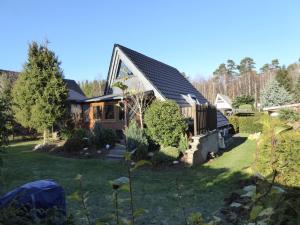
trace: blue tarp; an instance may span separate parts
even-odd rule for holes
[[[17,205],[24,206],[29,210],[34,209],[40,209],[45,210],[51,209],[55,207],[65,215],[66,215],[66,211],[65,194],[63,188],[56,183],[52,180],[40,180],[28,183],[9,192],[0,198],[0,208],[6,207],[14,201]]]

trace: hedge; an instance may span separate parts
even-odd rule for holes
[[[262,132],[263,126],[260,122],[259,123],[260,117],[258,116],[249,116],[245,117],[240,117],[238,118],[239,130],[240,133],[253,133]]]
[[[242,116],[244,117],[232,116],[228,117],[229,123],[233,126],[234,132],[235,133],[239,133],[237,132],[244,133],[253,133],[262,132],[263,126],[259,121],[261,117],[260,115],[256,115],[252,116]]]
[[[256,162],[257,168],[259,173],[266,177],[268,177],[272,172],[271,165],[271,159],[274,159],[274,163],[273,165],[279,174],[278,174],[276,178],[276,182],[283,185],[291,187],[300,187],[300,172],[299,174],[300,167],[299,163],[300,159],[300,131],[290,130],[283,133],[277,136],[276,141],[275,151],[271,151],[271,137],[267,135],[262,140],[259,145],[259,153],[257,157]]]

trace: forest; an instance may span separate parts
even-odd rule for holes
[[[270,81],[275,79],[286,91],[290,93],[295,101],[300,101],[300,61],[294,62],[287,66],[280,64],[278,59],[274,59],[269,63],[264,64],[260,69],[257,69],[255,61],[251,57],[246,57],[241,60],[239,64],[235,63],[233,60],[229,59],[225,63],[221,63],[209,78],[197,78],[192,81],[195,87],[212,103],[214,103],[215,97],[219,93],[229,96],[232,100],[239,96],[245,95],[252,96],[255,100],[255,104],[260,103],[261,94]]]

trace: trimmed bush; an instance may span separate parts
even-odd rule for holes
[[[105,128],[98,122],[95,122],[95,123],[92,130],[92,138],[91,136],[92,143],[98,147],[103,147],[107,144],[112,145],[114,145],[117,140],[117,136],[114,130]]]
[[[260,121],[261,117],[261,114],[257,114],[253,116],[230,116],[228,117],[229,123],[233,126],[234,132],[235,133],[249,133],[249,134],[253,133],[262,132],[263,128],[263,126]]]
[[[166,147],[164,147],[159,150],[159,151],[155,153],[152,159],[152,161],[154,165],[165,164],[169,164],[173,162],[175,160],[177,160],[180,154],[180,152],[178,148],[170,146]]]
[[[239,108],[241,110],[249,111],[253,111],[253,105],[249,104],[242,104],[244,105],[240,105]]]
[[[141,128],[139,128],[135,120],[131,121],[128,128],[125,133],[125,134],[127,138],[127,146],[130,151],[136,149],[136,153],[135,155],[137,160],[143,159],[146,158],[148,151],[148,146],[149,146],[147,138],[144,132]]]
[[[187,129],[187,123],[185,119],[181,113],[178,105],[173,101],[162,101],[156,100],[148,108],[145,113],[145,123],[147,127],[147,132],[150,137],[156,142],[163,146],[178,146],[179,141],[181,136]]]
[[[283,185],[294,187],[300,187],[300,174],[299,172],[300,168],[299,164],[300,160],[300,132],[294,130],[290,130],[282,133],[277,136],[276,147],[273,156],[271,149],[271,137],[266,135],[260,143],[259,148],[259,154],[257,160],[257,166],[258,172],[267,177],[272,173],[271,164],[271,159],[275,159],[273,165],[279,173],[275,181]]]
[[[90,134],[87,130],[81,129],[76,129],[73,134],[68,138],[63,147],[64,150],[68,152],[77,152],[82,150],[83,148],[88,146],[89,144],[89,140]]]
[[[240,117],[238,118],[239,132],[242,133],[253,133],[262,132],[263,126],[260,122],[260,116],[249,116],[245,117]]]
[[[228,118],[229,122],[232,126],[234,130],[233,133],[238,133],[239,131],[239,117],[237,116],[229,116]]]

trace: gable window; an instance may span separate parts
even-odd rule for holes
[[[105,105],[104,110],[105,115],[105,119],[114,119],[115,115],[114,114],[114,105]]]
[[[116,78],[120,78],[133,75],[133,74],[124,63],[120,60],[117,72],[117,74]]]
[[[101,119],[102,115],[102,106],[94,106],[93,109],[93,115],[94,119]]]

